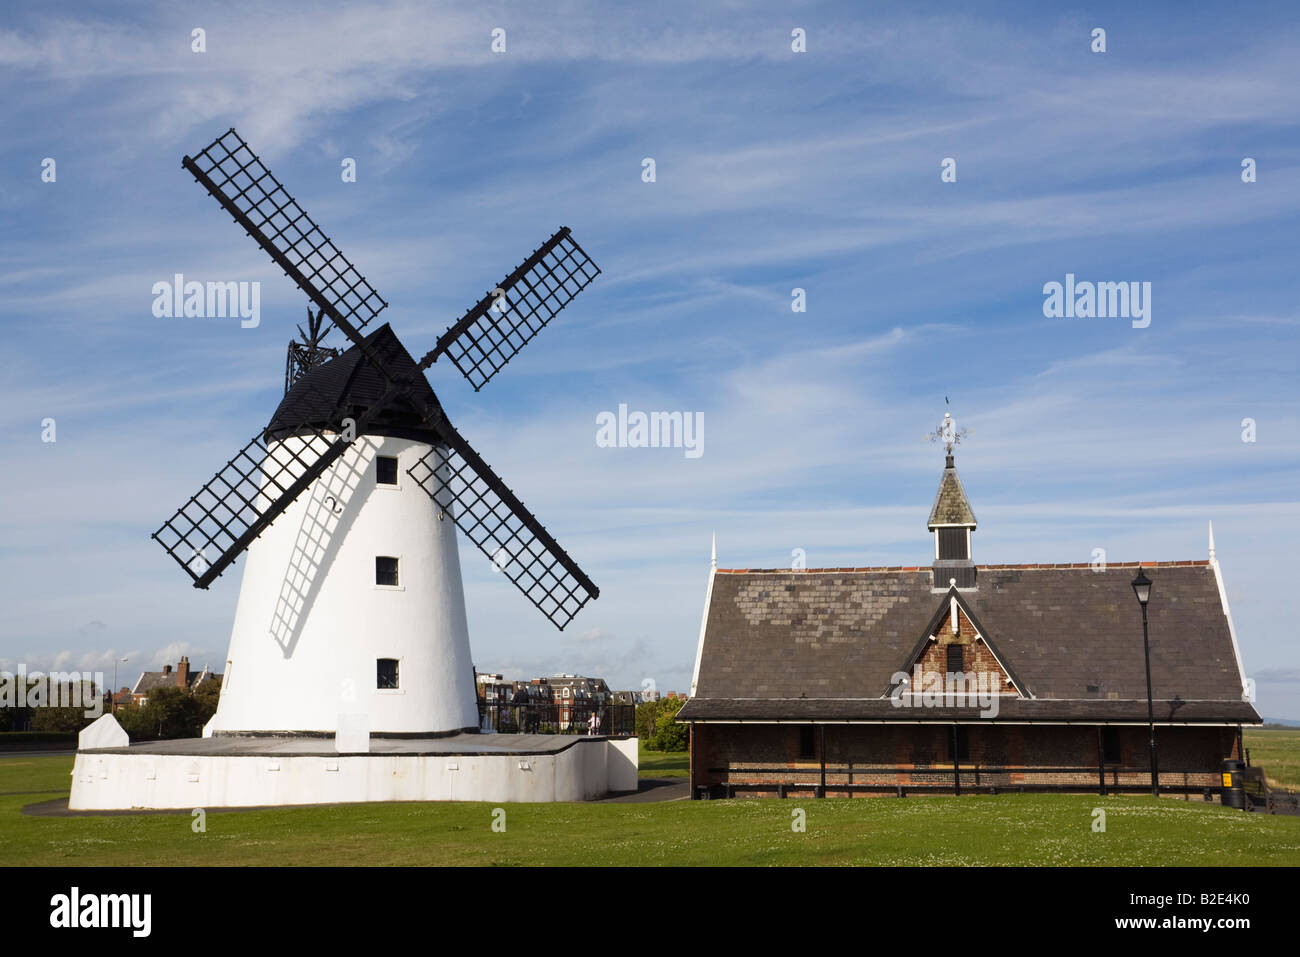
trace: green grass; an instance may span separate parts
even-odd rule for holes
[[[1252,728],[1244,730],[1244,745],[1250,752],[1251,764],[1263,766],[1270,786],[1300,792],[1300,730],[1262,729]]]
[[[190,813],[46,818],[20,814],[23,805],[68,794],[72,760],[61,757],[0,759],[0,865],[456,865],[798,864],[949,865],[1300,865],[1300,818],[1242,813],[1196,802],[1135,796],[1115,797],[1044,795],[801,800],[682,801],[654,804],[582,804],[506,805],[506,833],[491,831],[493,805],[480,803],[380,804],[208,813],[206,833],[192,833]],[[1091,832],[1095,806],[1107,810],[1106,833]],[[792,832],[792,811],[806,811],[806,833]]]
[[[639,738],[639,776],[646,778],[672,778],[689,776],[689,752],[670,752],[648,751]]]

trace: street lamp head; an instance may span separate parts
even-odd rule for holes
[[[1131,583],[1134,592],[1140,605],[1144,607],[1149,603],[1152,585],[1152,581],[1145,575],[1143,568],[1139,566],[1138,574]]]

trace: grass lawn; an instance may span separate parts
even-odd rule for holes
[[[647,778],[689,777],[689,752],[663,752],[647,750],[639,738],[639,776]]]
[[[49,818],[21,814],[22,805],[68,794],[72,757],[0,758],[0,864],[107,865],[470,865],[789,864],[956,865],[999,864],[1300,865],[1300,818],[1249,814],[1195,802],[1134,796],[1115,797],[1043,795],[802,800],[681,801],[653,804],[506,805],[506,833],[491,831],[493,805],[478,803],[378,804],[208,813],[205,833],[192,833],[190,813]],[[1107,810],[1106,833],[1091,831],[1095,806]],[[792,831],[792,811],[806,811],[806,833]]]
[[[1244,730],[1244,747],[1249,750],[1252,765],[1263,765],[1270,786],[1291,791],[1300,791],[1300,729],[1293,730],[1249,728]]]

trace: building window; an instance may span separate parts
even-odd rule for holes
[[[815,728],[811,725],[802,725],[799,730],[799,758],[812,758],[816,756],[815,745]]]
[[[384,690],[399,689],[398,659],[382,658],[377,660],[377,689]]]
[[[957,725],[947,734],[948,742],[947,746],[949,760],[954,760],[959,763],[969,761],[969,736],[967,726]]]
[[[381,456],[376,457],[377,484],[384,485],[398,485],[398,459],[394,456]]]
[[[947,673],[954,674],[964,672],[964,646],[956,644],[949,644],[946,649],[947,661]]]
[[[376,585],[399,586],[398,567],[398,559],[394,557],[378,556],[376,560]]]
[[[1118,728],[1106,727],[1103,731],[1103,762],[1107,764],[1117,764],[1121,763],[1120,733]]]

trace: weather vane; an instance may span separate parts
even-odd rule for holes
[[[973,431],[964,428],[957,430],[949,412],[946,410],[943,420],[938,429],[926,436],[931,442],[941,441],[945,444],[947,454],[951,457],[954,446],[960,443],[963,439],[973,435]],[[945,397],[945,406],[949,405],[948,397]]]

